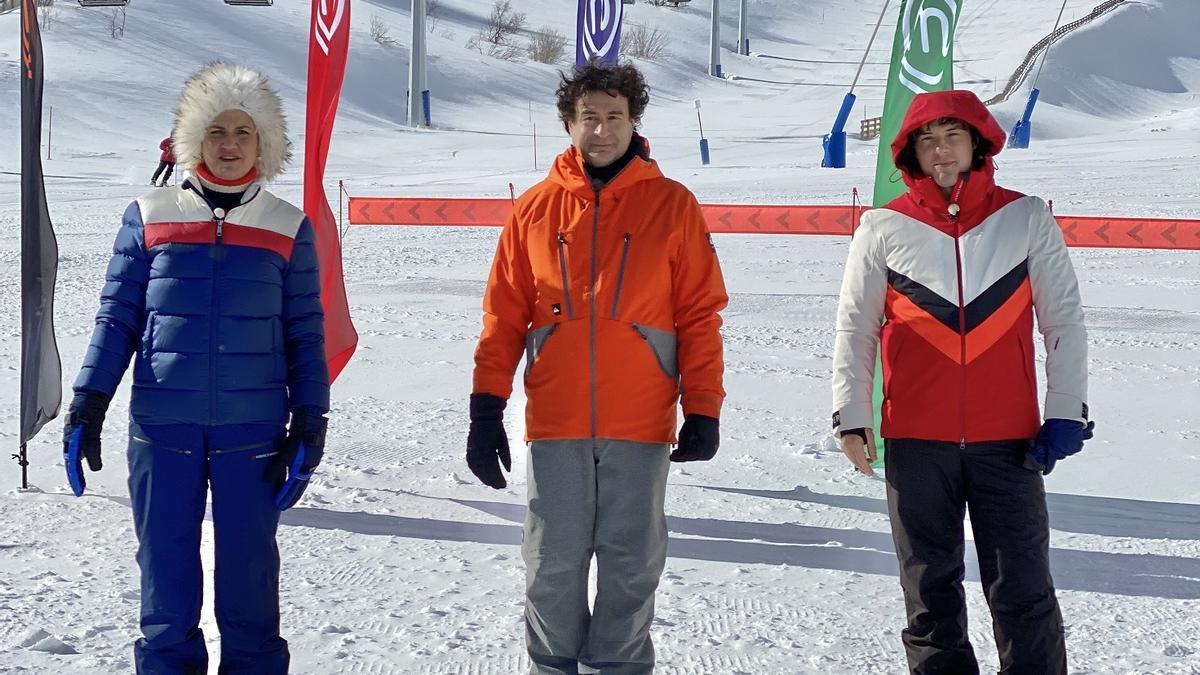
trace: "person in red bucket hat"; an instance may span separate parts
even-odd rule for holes
[[[850,246],[837,315],[833,379],[833,424],[845,454],[857,469],[869,474],[876,452],[871,401],[877,349],[882,349],[884,394],[881,435],[885,437],[887,498],[908,618],[902,637],[912,674],[980,672],[968,636],[964,590],[964,514],[970,514],[983,589],[991,611],[1002,673],[1066,674],[1066,653],[1062,619],[1049,568],[1049,528],[1043,478],[1059,460],[1079,451],[1093,433],[1086,402],[1087,342],[1078,283],[1060,230],[1043,200],[996,186],[993,157],[1004,147],[1005,134],[975,95],[965,90],[916,95],[891,149],[908,191],[887,205],[865,214]],[[1034,314],[1047,351],[1045,406],[1039,410],[1033,341]]]

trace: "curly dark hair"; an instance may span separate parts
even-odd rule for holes
[[[641,72],[633,64],[624,63],[613,66],[606,66],[593,59],[583,66],[577,66],[571,70],[570,75],[560,72],[561,81],[556,92],[558,112],[566,129],[568,122],[575,119],[577,101],[589,92],[600,91],[625,97],[628,101],[630,117],[635,127],[639,124],[649,100],[649,88]]]
[[[976,172],[983,167],[987,157],[992,153],[992,144],[982,136],[974,126],[956,118],[939,118],[910,133],[906,145],[898,154],[896,160],[896,167],[914,177],[919,178],[925,175],[920,166],[916,153],[915,147],[917,138],[923,128],[935,124],[956,123],[969,132],[973,144],[972,159],[970,169]]]

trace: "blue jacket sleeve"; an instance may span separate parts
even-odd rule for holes
[[[102,292],[94,330],[82,367],[73,387],[76,392],[99,392],[111,396],[116,390],[134,352],[140,345],[145,319],[146,290],[150,271],[150,259],[144,245],[144,232],[139,205],[135,201],[125,211],[122,226],[117,235]]]
[[[293,410],[300,408],[314,408],[324,415],[329,409],[329,380],[325,354],[324,315],[320,295],[320,276],[313,227],[306,218],[299,228],[290,260],[284,274],[284,327],[288,365],[289,408]]]

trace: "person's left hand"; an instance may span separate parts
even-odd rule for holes
[[[300,499],[307,487],[313,472],[322,460],[327,424],[326,418],[315,410],[300,408],[292,412],[291,424],[285,437],[278,442],[276,455],[269,460],[264,475],[265,480],[278,487],[275,497],[276,506],[282,511],[291,507]]]
[[[69,484],[75,497],[82,496],[86,486],[82,460],[86,457],[89,470],[95,472],[102,468],[101,447],[101,433],[110,397],[101,393],[89,391],[82,391],[75,394],[66,417],[63,433],[63,457]]]
[[[670,455],[669,459],[674,462],[707,461],[711,460],[717,452],[719,447],[719,419],[697,414],[691,414],[686,416],[678,435],[678,446]]]
[[[1085,425],[1080,421],[1054,418],[1045,421],[1025,459],[1024,466],[1030,470],[1039,471],[1047,476],[1053,469],[1056,462],[1076,453],[1082,449],[1084,441],[1093,438],[1094,422],[1090,421]]]

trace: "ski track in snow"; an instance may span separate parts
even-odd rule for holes
[[[509,488],[496,493],[476,484],[461,460],[471,356],[479,324],[479,297],[497,232],[473,230],[432,231],[379,228],[352,231],[346,239],[348,287],[363,342],[336,390],[326,465],[301,504],[282,518],[283,621],[298,673],[514,673],[525,669],[521,635],[523,572],[519,548],[525,482],[523,446],[517,445]],[[826,416],[832,320],[845,242],[823,238],[776,239],[765,257],[763,239],[719,235],[716,240],[732,293],[725,325],[729,398],[718,462],[673,467],[667,505],[672,541],[654,628],[662,673],[895,673],[904,668],[897,635],[904,619],[880,481],[853,475],[828,435]],[[1071,569],[1057,571],[1074,673],[1189,673],[1200,667],[1194,636],[1200,627],[1200,506],[1177,502],[1190,488],[1157,499],[1155,485],[1087,478],[1101,471],[1126,470],[1138,453],[1130,445],[1155,441],[1173,457],[1168,466],[1197,461],[1192,423],[1165,424],[1148,431],[1127,392],[1194,388],[1200,375],[1200,312],[1148,307],[1089,307],[1094,407],[1103,431],[1082,461],[1070,459],[1048,480],[1054,527],[1052,559],[1069,559]],[[135,546],[120,465],[123,431],[113,423],[105,431],[107,469],[91,479],[87,498],[66,497],[53,433],[43,433],[31,446],[34,482],[47,492],[4,493],[7,532],[0,553],[7,583],[0,592],[0,611],[23,619],[0,622],[0,643],[17,672],[121,673],[131,669],[129,645],[137,635]],[[56,313],[67,380],[85,347],[105,255],[87,252],[105,236],[62,236],[65,261]],[[1186,254],[1157,252],[1130,287],[1151,299],[1166,285],[1187,282],[1173,263]],[[967,567],[972,639],[982,663],[995,662],[986,608],[972,564]],[[1183,399],[1155,395],[1141,405],[1177,420],[1195,419]],[[20,647],[38,629],[80,653],[62,655]],[[111,208],[81,208],[80,221],[104,232]],[[19,344],[10,320],[0,345],[10,363]],[[1112,252],[1074,251],[1081,270]],[[112,421],[127,415],[127,390],[113,403]],[[204,626],[212,650],[219,644],[207,608]],[[523,433],[519,412],[507,417],[511,437]],[[16,286],[9,278],[0,287],[6,302],[15,302]],[[5,430],[15,427],[15,405],[2,408]],[[14,257],[10,239],[1,257]]]

